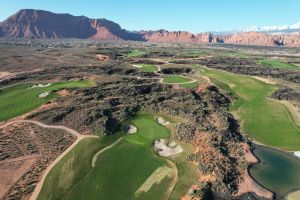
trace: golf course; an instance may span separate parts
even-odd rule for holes
[[[187,83],[181,84],[179,85],[183,88],[190,89],[194,89],[198,87],[199,83],[197,82],[190,82],[192,83]]]
[[[299,169],[300,165],[300,160],[284,152],[280,151],[270,148],[259,146],[254,149],[254,154],[261,159],[261,163],[250,168],[250,174],[261,184],[265,187],[272,191],[276,192],[277,197],[283,198],[290,192],[300,188],[300,173]]]
[[[234,95],[237,99],[232,105],[231,110],[241,121],[241,125],[245,132],[255,140],[263,144],[288,150],[300,150],[300,130],[295,123],[286,107],[282,104],[269,98],[269,97],[277,88],[273,85],[267,84],[251,77],[229,73],[227,72],[201,68],[200,73],[204,76],[209,77],[211,81],[221,88]]]
[[[261,61],[261,63],[262,64],[267,67],[280,68],[285,69],[296,70],[300,70],[300,67],[296,65],[283,62],[284,61],[276,60],[265,60]]]
[[[138,57],[146,54],[146,52],[138,50],[134,50],[130,51],[130,52],[126,54],[126,57],[130,58],[133,57]]]
[[[126,134],[121,130],[113,135],[103,137],[99,139],[86,139],[82,141],[63,158],[50,172],[47,177],[40,193],[38,199],[118,199],[168,199],[171,195],[176,199],[184,194],[195,177],[194,168],[184,159],[186,154],[176,157],[171,158],[174,162],[158,156],[153,151],[152,143],[154,139],[170,137],[170,131],[165,127],[157,123],[153,115],[148,113],[140,113],[135,117],[126,122],[131,124],[137,128],[137,132],[133,134]],[[178,189],[175,194],[171,192],[179,178],[179,184],[177,184]],[[183,176],[187,168],[190,169],[187,177]],[[182,166],[178,173],[176,166]],[[91,164],[93,159],[94,164]],[[80,154],[82,156],[75,156]]]
[[[82,80],[80,81],[57,82],[55,83],[42,85],[42,84],[37,85],[31,84],[25,84],[17,85],[5,88],[0,90],[0,121],[4,121],[23,114],[32,110],[38,107],[52,99],[54,99],[60,95],[54,92],[65,88],[84,87],[90,87],[94,85],[94,83],[88,80]],[[42,94],[43,96],[39,96]]]
[[[170,75],[163,78],[163,83],[178,84],[187,83],[185,82],[190,82],[191,80],[191,79],[178,75]]]
[[[139,66],[141,66],[142,71],[145,72],[154,72],[158,70],[158,69],[155,65],[151,64],[139,64]]]

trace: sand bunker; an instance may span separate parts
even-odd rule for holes
[[[156,119],[158,123],[165,126],[169,124],[169,122],[165,120],[165,119],[161,117],[157,117]]]
[[[39,94],[39,98],[43,98],[49,95],[49,93],[48,92],[44,92]]]
[[[53,84],[49,83],[47,84],[40,84],[34,85],[30,88],[43,87],[47,87]]]
[[[132,66],[134,67],[141,68],[144,66],[138,65],[133,64]]]
[[[173,141],[169,141],[166,145],[166,143],[164,139],[159,139],[154,142],[154,148],[158,153],[161,156],[166,157],[178,154],[182,152],[183,150],[181,146],[176,144],[177,143]]]
[[[96,54],[96,58],[101,61],[105,61],[109,60],[109,56],[101,54]]]
[[[125,132],[128,134],[133,134],[137,132],[137,128],[134,126],[130,124],[131,125],[126,126],[125,128]]]
[[[300,151],[297,151],[295,152],[292,153],[299,158],[300,158]]]

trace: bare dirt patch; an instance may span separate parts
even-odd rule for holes
[[[57,92],[61,97],[62,95],[62,97],[70,95],[72,93],[69,91],[64,89]]]
[[[45,128],[33,123],[19,122],[11,122],[0,127],[0,139],[1,143],[0,148],[0,180],[4,181],[0,183],[0,184],[5,186],[3,190],[1,190],[0,196],[4,196],[4,199],[18,199],[26,197],[29,197],[35,188],[39,180],[41,175],[49,164],[63,152],[75,141],[75,137],[70,134],[66,131],[61,129],[55,129]]]
[[[29,170],[36,162],[39,159],[40,155],[36,155],[22,156],[16,159],[10,159],[2,161],[0,161],[0,178],[1,176],[0,183],[0,199],[4,199],[5,195],[9,190],[24,174],[25,173],[29,171]]]
[[[96,54],[96,58],[101,61],[106,61],[110,59],[109,56],[101,54]]]
[[[237,194],[235,195],[237,196],[241,195],[245,193],[252,192],[256,193],[257,195],[262,197],[271,199],[273,197],[273,193],[268,190],[264,188],[253,180],[249,175],[248,171],[246,169],[243,174],[243,182],[242,180],[239,184],[239,190]],[[246,144],[243,145],[245,155],[245,159],[247,162],[248,163],[256,163],[257,161],[257,159],[253,155],[250,150],[248,145]]]
[[[268,84],[275,85],[276,83],[277,82],[269,78],[260,77],[256,76],[251,76],[254,78]]]
[[[16,75],[10,72],[2,71],[0,71],[0,82],[4,81],[11,78],[15,76]]]

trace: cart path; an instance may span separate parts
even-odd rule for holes
[[[76,138],[75,142],[71,145],[61,154],[48,166],[42,174],[42,176],[35,188],[35,189],[30,198],[30,200],[36,200],[40,192],[46,177],[53,167],[68,153],[83,139],[88,138],[99,138],[99,136],[89,135],[83,135],[78,132],[74,130],[64,126],[54,125],[47,125],[37,121],[29,120],[15,120],[17,121],[12,121],[0,126],[0,128],[4,128],[7,126],[17,123],[29,123],[37,125],[44,128],[55,129],[62,129],[66,131],[76,137]]]

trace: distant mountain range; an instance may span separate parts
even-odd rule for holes
[[[240,29],[236,29],[224,31],[215,32],[213,33],[218,35],[222,34],[231,34],[245,32],[259,32],[266,33],[274,35],[278,35],[283,34],[281,35],[294,34],[299,34],[300,30],[300,22],[290,25],[274,26],[251,26],[244,28]]]
[[[293,33],[299,33],[300,31],[300,22],[290,25],[276,26],[261,26],[263,27],[254,26],[248,27],[242,30],[242,32],[254,31],[257,32],[264,32],[272,34],[275,33],[284,33],[288,34]]]
[[[224,33],[203,33],[195,34],[184,31],[174,31],[170,32],[165,30],[132,32],[121,28],[119,24],[105,19],[93,19],[83,16],[75,16],[68,14],[58,14],[42,10],[24,9],[19,11],[2,22],[0,22],[0,37],[13,38],[29,38],[34,39],[38,38],[53,39],[72,38],[102,40],[124,40],[143,41],[158,42],[181,43],[223,43],[236,44],[255,45],[278,46],[300,46],[300,23],[289,26],[278,26],[254,27],[250,27],[244,30]]]

